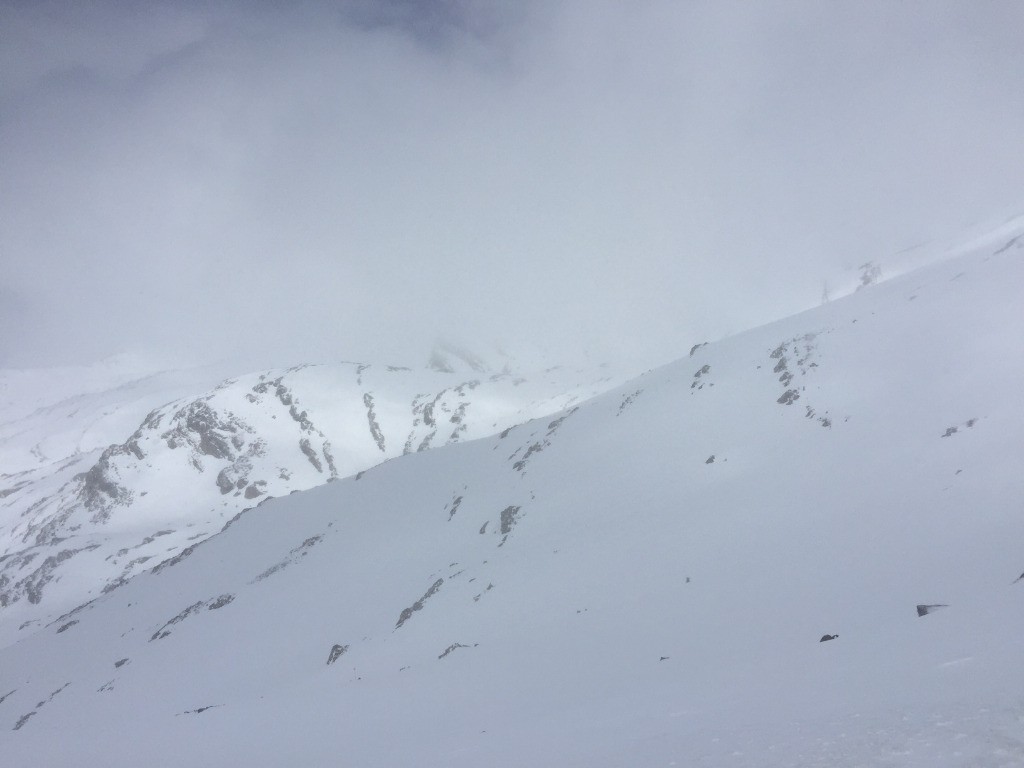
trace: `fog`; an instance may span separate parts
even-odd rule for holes
[[[671,0],[491,2],[368,1],[343,3],[249,3],[5,2],[0,10],[0,367],[85,363],[126,350],[199,362],[233,359],[252,367],[344,359],[418,364],[438,341],[555,359],[657,363],[685,354],[691,344],[736,332],[819,303],[824,282],[862,263],[1024,209],[1023,5],[1015,2],[678,3]]]

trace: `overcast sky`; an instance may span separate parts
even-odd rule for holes
[[[213,359],[237,357],[258,365],[341,359],[422,363],[437,338],[475,346],[542,347],[557,356],[669,361],[692,345],[816,304],[825,280],[862,263],[983,220],[1024,211],[1024,4],[1017,2],[781,2],[370,0],[346,3],[0,2],[0,367],[84,362],[125,350]]]

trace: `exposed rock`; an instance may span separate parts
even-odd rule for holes
[[[500,522],[500,531],[503,537],[501,544],[503,544],[517,522],[521,508],[520,506],[510,505],[501,511]]]
[[[331,649],[326,664],[331,665],[347,651],[349,647],[348,645],[334,644]]]
[[[458,643],[454,643],[447,647],[438,657],[439,660],[444,658],[450,654],[455,650],[459,648],[467,648],[476,647],[480,644],[475,644],[472,646],[464,644]]]
[[[363,395],[363,403],[367,409],[367,413],[370,431],[373,438],[378,448],[381,452],[385,452],[385,440],[384,435],[378,422],[374,410],[374,400],[372,394],[368,392]]]
[[[456,425],[459,425],[460,429],[464,430],[465,426],[463,422],[469,404],[468,401],[461,401],[458,405],[455,411],[449,418],[449,422]],[[457,434],[454,431],[453,434]]]
[[[65,549],[44,559],[36,568],[13,584],[10,588],[5,587],[9,579],[6,575],[0,577],[0,606],[6,606],[24,597],[32,604],[37,604],[41,602],[44,589],[55,577],[55,572],[61,564],[83,551],[90,551],[98,548],[99,544],[92,544],[85,547],[74,549]],[[4,571],[18,563],[22,568],[34,559],[34,555],[20,560],[16,558],[9,563],[4,562]]]
[[[234,599],[234,594],[224,594],[208,604],[208,610],[214,610],[219,609],[231,603]]]
[[[160,563],[151,569],[151,573],[156,574],[168,567],[174,566],[192,554],[199,545],[204,542],[200,541],[183,549],[176,555]]]
[[[322,453],[327,464],[331,479],[337,479],[339,475],[331,449],[331,442],[325,438],[322,447]]]
[[[12,730],[18,730],[25,725],[30,718],[37,714],[39,710],[70,685],[69,681],[62,686],[51,693],[47,699],[41,700],[36,704],[35,709],[21,716],[14,726]]]
[[[266,492],[260,488],[261,485],[265,485],[265,481],[258,481],[247,486],[244,493],[244,497],[247,499],[254,499]]]
[[[16,492],[26,486],[31,484],[27,481],[22,481],[9,488],[0,490],[0,500]]]
[[[422,418],[424,425],[431,427],[436,426],[436,421],[434,417],[434,409],[440,401],[444,393],[443,391],[441,392],[430,403],[423,406],[422,413]]]
[[[438,578],[424,594],[424,595],[411,606],[402,610],[395,627],[396,630],[402,626],[416,611],[422,610],[426,601],[438,591],[444,582],[444,579]]]
[[[543,442],[536,442],[529,446],[521,459],[513,464],[513,468],[517,471],[524,471],[529,459],[533,454],[543,451],[545,447],[547,447],[551,444],[546,440]]]
[[[315,469],[322,474],[323,470],[323,467],[319,459],[308,438],[302,438],[299,443],[302,453],[306,455],[307,458]]]
[[[453,518],[462,502],[464,496],[460,495],[454,498],[452,502],[450,507],[448,520],[450,521]]]
[[[130,491],[115,480],[116,472],[112,463],[113,458],[127,453],[125,446],[110,446],[101,455],[97,463],[81,477],[82,484],[78,493],[78,498],[87,509],[93,512],[92,522],[104,522],[109,519],[112,508],[116,505],[124,505],[131,501],[132,495]]]
[[[578,410],[578,407],[574,407],[570,411],[555,419],[548,424],[548,431],[547,435],[550,437],[561,427],[564,422]]]
[[[323,539],[323,535],[317,535],[308,538],[295,548],[291,549],[285,559],[268,568],[253,579],[250,583],[255,583],[267,578],[273,574],[285,568],[307,554],[310,548],[320,543]]]
[[[231,459],[235,455],[229,438],[242,427],[235,418],[223,419],[209,404],[206,398],[201,398],[190,403],[175,413],[172,418],[173,428],[164,432],[161,436],[171,449],[186,445],[191,446],[197,453],[217,459]]]
[[[916,607],[918,617],[922,617],[941,608],[948,607],[948,604],[918,604]]]
[[[167,637],[172,632],[167,628],[182,621],[202,608],[206,604],[202,601],[198,601],[182,611],[159,628],[150,638],[150,642]]]
[[[798,391],[794,389],[788,389],[777,399],[777,403],[786,405],[790,405],[801,397]]]
[[[971,418],[962,424],[948,427],[941,437],[948,437],[958,433],[960,425],[969,429],[977,423],[978,419],[976,418]]]
[[[235,484],[231,476],[231,467],[226,467],[219,473],[216,479],[216,483],[222,494],[227,494],[234,490]]]
[[[855,290],[858,290],[876,283],[881,279],[882,273],[880,265],[870,261],[858,267],[861,271],[859,279],[860,283]]]
[[[313,377],[310,382],[281,371],[229,380],[204,395],[177,400],[149,412],[139,428],[122,444],[75,455],[62,475],[56,463],[47,484],[26,480],[34,475],[0,473],[0,503],[21,517],[13,530],[31,550],[18,551],[15,545],[0,553],[0,606],[20,601],[28,611],[29,595],[40,604],[30,614],[51,616],[59,611],[46,612],[57,579],[81,601],[118,589],[151,563],[173,565],[194,551],[182,548],[208,536],[238,508],[324,482],[327,477],[357,471],[363,458],[399,452],[408,434],[412,451],[483,432],[493,423],[493,431],[509,425],[500,423],[514,414],[493,411],[489,394],[477,402],[477,392],[496,380],[502,392],[512,389],[513,375],[508,371],[457,383],[463,377],[453,376],[443,385],[435,375],[425,379],[421,395],[408,388],[417,377],[390,373],[382,378],[380,369],[352,364],[363,384],[356,387],[348,370],[344,376]],[[87,542],[113,539],[92,523],[128,523],[138,507],[138,520],[153,519],[178,505],[167,502],[168,483],[195,486],[189,502],[208,508],[196,510],[194,528],[143,551],[149,562],[126,551],[113,554],[123,544],[105,544],[96,569],[86,568],[94,558],[87,556],[56,563],[46,559]],[[524,399],[514,418],[528,419],[557,404],[570,405],[573,399],[547,394],[518,394]],[[404,381],[396,390],[414,404],[416,426],[409,430],[410,413],[376,412],[377,404],[392,400],[391,379]],[[355,400],[355,412],[347,405],[339,412],[316,392],[333,378],[339,381],[341,397]],[[359,415],[362,406],[374,444],[337,422],[336,413]],[[538,449],[545,446],[543,425],[554,431],[565,419],[550,416],[538,425]],[[84,570],[97,572],[97,581],[86,590],[76,587]],[[338,450],[336,464],[326,434],[328,421]],[[270,461],[257,460],[264,451],[274,454]],[[460,360],[449,351],[443,354],[448,361]],[[301,469],[308,460],[316,472]],[[348,441],[359,444],[354,454]],[[300,403],[309,400],[308,412]],[[7,628],[16,631],[18,620]],[[458,513],[453,505],[449,518]]]
[[[1018,244],[1018,248],[1022,237],[1021,235],[1017,235],[1009,240],[1002,246],[998,249],[993,252],[993,255],[997,255],[1001,254],[1005,252],[1014,246]]]
[[[225,706],[221,704],[222,705],[209,705],[197,708],[197,709],[187,711],[177,714],[200,714],[210,709]]]
[[[624,410],[633,403],[638,396],[643,392],[643,389],[639,389],[634,392],[624,397],[618,410],[617,415],[621,415]]]
[[[829,634],[824,634],[818,642],[824,642],[836,639],[839,637],[838,634],[831,635]]]
[[[156,631],[150,638],[150,642],[156,640],[165,638],[171,634],[170,627],[179,623],[204,608],[211,610],[222,608],[234,600],[234,594],[223,594],[221,596],[204,601],[199,601],[191,605],[169,620]]]
[[[704,364],[693,376],[694,381],[691,384],[691,389],[703,389],[703,384],[700,379],[709,373],[711,369],[709,364]]]

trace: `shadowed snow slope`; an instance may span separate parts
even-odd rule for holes
[[[0,749],[11,764],[326,766],[845,766],[1024,765],[1024,670],[1019,651],[1024,619],[1024,523],[1024,395],[1020,286],[1024,284],[1024,247],[981,250],[871,287],[831,304],[715,344],[568,410],[487,438],[405,456],[339,482],[261,504],[192,550],[0,651]],[[918,617],[917,605],[945,606]]]

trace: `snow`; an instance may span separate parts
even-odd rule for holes
[[[7,379],[36,383],[36,401],[50,403],[27,416],[1,423],[3,472],[0,476],[0,568],[0,600],[7,618],[0,625],[0,645],[117,585],[216,532],[236,514],[266,498],[303,490],[367,469],[386,459],[428,447],[486,435],[539,414],[549,413],[611,387],[626,376],[605,370],[551,369],[532,374],[453,370],[449,372],[349,363],[298,367],[225,378],[223,370],[210,369],[132,377],[137,369],[104,362],[83,377],[91,392],[67,397],[66,371],[13,372]]]
[[[562,398],[563,410],[495,434],[401,456],[358,475],[265,501],[174,563],[136,576],[109,594],[0,651],[0,748],[11,763],[133,765],[481,766],[1014,766],[1024,764],[1024,666],[1020,661],[1024,583],[1012,583],[1024,569],[1021,452],[1024,436],[1024,359],[1014,343],[1024,329],[1018,290],[1024,283],[1024,247],[998,242],[883,282],[808,312],[729,338],[588,399]],[[920,618],[917,604],[949,605]],[[381,404],[381,423],[397,414]],[[328,665],[336,644],[348,649]]]

